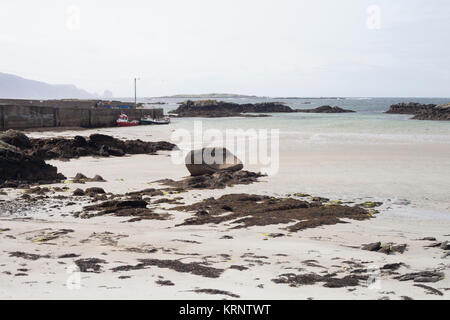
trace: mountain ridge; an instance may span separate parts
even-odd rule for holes
[[[88,92],[88,91],[78,88],[74,85],[70,84],[56,85],[34,80],[27,79],[16,75],[0,72],[0,98],[19,99],[71,99],[69,98],[78,99],[86,99],[97,98],[97,96]]]

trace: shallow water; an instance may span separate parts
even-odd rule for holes
[[[311,114],[305,113],[285,114],[271,114],[271,117],[263,118],[247,118],[193,119],[189,118],[179,119],[173,119],[172,129],[184,128],[193,129],[192,121],[201,120],[205,129],[213,128],[223,130],[230,128],[253,129],[279,129],[281,136],[289,139],[290,143],[303,143],[307,142],[318,143],[331,140],[336,143],[356,142],[371,143],[401,143],[411,141],[417,141],[450,144],[450,121],[424,121],[410,120],[411,115],[395,115],[383,113],[394,103],[411,101],[429,104],[441,104],[449,102],[450,98],[356,98],[334,99],[303,99],[224,99],[222,100],[238,103],[253,103],[267,101],[279,101],[284,102],[294,109],[314,108],[324,105],[338,106],[357,111],[356,113],[331,114]],[[168,103],[163,106],[166,112],[173,110],[185,99],[161,99],[153,98],[152,101],[162,101]],[[312,104],[303,104],[308,101]]]

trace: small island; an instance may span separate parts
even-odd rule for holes
[[[440,105],[430,104],[423,104],[412,102],[407,103],[402,103],[391,105],[389,109],[386,113],[391,114],[406,114],[415,115],[411,119],[418,120],[435,120],[446,121],[450,120],[450,103]]]
[[[169,112],[170,114],[174,114],[178,117],[206,117],[210,118],[219,117],[239,117],[268,116],[266,115],[253,115],[251,114],[282,112],[293,112],[294,110],[282,103],[276,102],[269,102],[250,104],[241,104],[221,101],[213,100],[200,100],[196,101],[188,100],[181,104],[177,109]]]
[[[210,118],[219,117],[254,117],[269,116],[262,113],[293,113],[297,112],[318,113],[338,113],[355,112],[355,111],[343,109],[339,107],[322,106],[314,109],[293,109],[281,102],[266,102],[250,104],[242,104],[213,100],[202,100],[194,101],[188,100],[180,104],[180,105],[177,109],[169,112],[169,113],[178,117],[206,117]]]
[[[332,107],[328,105],[326,105],[324,106],[318,107],[314,109],[299,109],[295,110],[295,112],[314,113],[353,113],[356,111],[341,108],[337,106]]]

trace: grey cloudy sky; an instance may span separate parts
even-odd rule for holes
[[[308,0],[146,0],[110,1],[54,0],[27,1],[23,0],[0,0],[0,71],[55,84],[72,83],[91,92],[101,93],[107,89],[112,90],[115,96],[132,96],[132,78],[140,77],[139,91],[141,95],[152,96],[183,93],[199,93],[222,92],[276,96],[450,96],[450,1],[446,0]],[[376,12],[367,8],[372,5],[380,7],[380,21],[376,17]]]

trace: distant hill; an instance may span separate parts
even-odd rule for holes
[[[212,93],[208,94],[180,94],[168,96],[158,97],[161,98],[182,98],[186,99],[193,98],[202,98],[200,99],[210,98],[214,99],[221,98],[258,98],[257,96],[249,95],[232,94],[224,93]]]
[[[66,98],[87,99],[96,98],[96,96],[84,90],[80,89],[73,85],[54,85],[42,82],[27,79],[14,75],[4,73],[0,73],[0,98],[23,99],[62,99]]]

